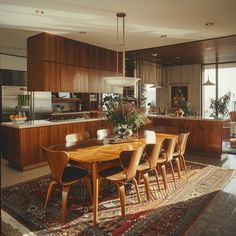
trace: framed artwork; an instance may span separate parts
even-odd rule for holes
[[[90,101],[97,101],[97,94],[95,93],[90,93]]]
[[[175,101],[176,99],[174,98],[182,97],[185,99],[183,100],[190,102],[191,95],[190,84],[171,84],[173,85],[169,85],[169,103],[170,107],[174,108],[178,107],[177,103]]]

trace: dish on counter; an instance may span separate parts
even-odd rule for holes
[[[24,117],[20,118],[10,118],[13,123],[17,123],[17,124],[25,122],[27,119],[27,117]]]

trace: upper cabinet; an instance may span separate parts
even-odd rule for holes
[[[106,49],[58,36],[45,33],[42,33],[28,38],[27,43],[27,48],[28,82],[28,91],[48,91],[57,92],[61,91],[78,92],[102,92],[100,84],[101,78],[105,70],[107,76],[112,76],[116,71],[117,58],[116,57],[116,52],[111,50]]]

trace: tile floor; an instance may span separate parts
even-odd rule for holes
[[[184,235],[196,236],[194,235],[202,235],[231,236],[236,235],[236,177],[234,177],[228,184],[212,201],[203,212],[189,228]],[[49,167],[43,167],[32,170],[24,171],[26,172],[17,171],[9,167],[6,161],[1,158],[1,187],[5,187],[35,178],[50,173]],[[208,157],[192,155],[187,155],[186,159],[191,161],[198,162],[211,165],[220,166],[224,168],[236,169],[236,155],[228,154],[223,154],[221,159],[216,159]]]

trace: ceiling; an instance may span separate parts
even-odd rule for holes
[[[164,46],[232,35],[236,35],[236,13],[235,15],[236,4],[236,0],[150,0],[146,1],[140,0],[101,0],[97,1],[91,0],[42,0],[38,1],[34,0],[0,0],[0,2],[1,52],[22,55],[26,55],[26,38],[40,32],[46,32],[59,35],[106,48],[117,50],[116,35],[116,12],[126,12],[126,50],[134,50]],[[213,26],[206,26],[206,22],[213,22]],[[174,57],[181,57],[178,52]],[[168,37],[159,37],[164,34]]]

